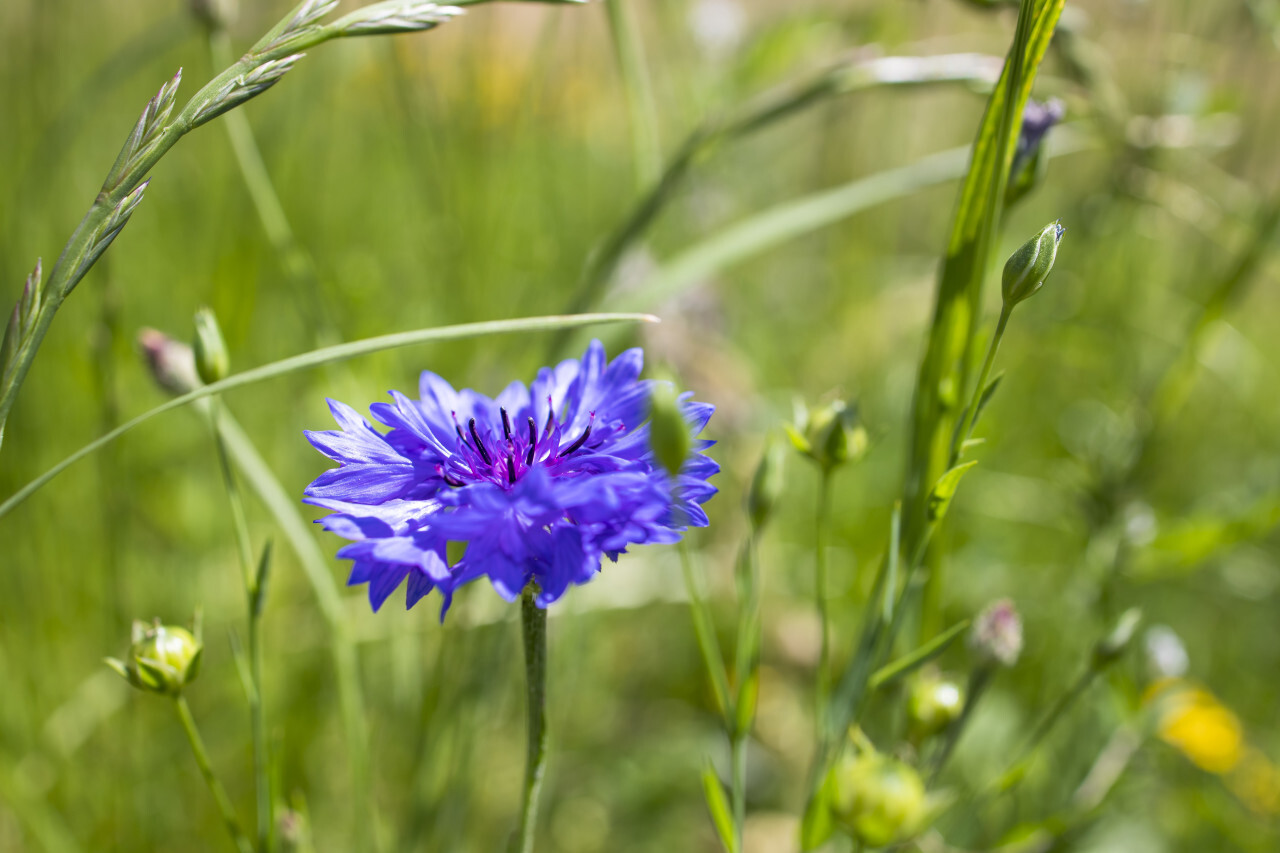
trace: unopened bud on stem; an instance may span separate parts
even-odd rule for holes
[[[1046,226],[1034,237],[1026,242],[1010,256],[1003,270],[1002,293],[1006,311],[1036,293],[1043,285],[1054,264],[1058,245],[1065,231],[1058,220]]]
[[[859,460],[865,454],[868,444],[867,432],[860,420],[857,407],[837,399],[816,410],[807,410],[798,405],[797,423],[786,427],[788,435],[797,450],[814,460],[824,471],[829,473],[847,462]]]
[[[155,329],[143,328],[138,333],[137,344],[156,383],[164,390],[175,395],[186,394],[201,385],[191,347]]]
[[[681,410],[677,394],[670,383],[663,382],[654,386],[650,402],[650,445],[659,464],[673,477],[678,475],[692,449],[693,440],[691,427]]]
[[[1023,635],[1021,618],[1013,602],[1008,599],[998,599],[983,609],[975,619],[969,637],[969,647],[983,663],[998,663],[1006,667],[1013,667],[1020,655],[1023,643]]]
[[[770,436],[754,475],[747,496],[747,510],[753,529],[761,530],[771,516],[783,488],[783,452]]]
[[[917,771],[901,761],[878,753],[869,752],[843,760],[834,770],[836,792],[832,806],[833,815],[846,830],[863,844],[876,848],[909,840],[922,828],[928,809],[924,785]]]
[[[226,346],[215,315],[210,308],[203,307],[196,311],[194,320],[196,331],[193,348],[197,371],[202,381],[206,383],[212,383],[226,377],[229,372],[229,358]]]
[[[158,619],[150,626],[138,621],[134,621],[131,646],[126,660],[106,659],[107,664],[139,690],[177,697],[198,674],[202,650],[198,616],[194,633],[184,628],[163,625]]]

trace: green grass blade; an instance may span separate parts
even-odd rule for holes
[[[667,261],[632,292],[606,301],[606,307],[616,310],[636,310],[641,307],[657,305],[726,268],[792,240],[832,225],[863,211],[964,176],[972,149],[969,145],[929,155],[912,164],[878,173],[832,189],[821,191],[777,205],[736,223],[682,251]],[[1080,135],[1059,134],[1047,154],[1056,157],[1087,149],[1094,143]]]
[[[710,606],[700,590],[699,583],[687,544],[682,541],[678,549],[697,642],[709,675],[717,708],[729,729],[730,694],[728,677],[719,643],[716,636]]]
[[[302,515],[299,500],[284,487],[239,424],[224,407],[216,425],[231,460],[277,524],[294,553],[315,595],[321,613],[329,629],[340,708],[352,777],[353,795],[364,800],[363,807],[373,821],[374,804],[369,795],[370,768],[367,757],[368,728],[354,644],[343,618],[340,593],[331,573],[331,563],[316,541],[313,524]],[[259,568],[260,577],[265,576],[265,569]]]
[[[904,544],[910,554],[923,535],[928,490],[949,465],[950,439],[965,398],[968,365],[981,312],[983,285],[998,232],[1009,168],[1015,151],[1022,112],[1065,0],[1023,0],[1015,37],[998,84],[990,98],[974,144],[972,162],[961,190],[938,287],[934,315],[925,356],[920,367],[913,410],[913,437],[905,487]]]
[[[942,654],[969,626],[969,620],[962,620],[920,647],[880,668],[868,679],[868,688],[874,691],[893,681],[906,675]]]
[[[29,483],[0,505],[1,518],[68,467],[118,438],[135,427],[158,415],[214,395],[299,371],[380,351],[418,344],[517,332],[543,331],[605,323],[626,322],[657,322],[657,318],[647,314],[598,313],[594,314],[547,316],[464,324],[394,333],[318,349],[242,372],[170,400],[136,417],[81,448]]]

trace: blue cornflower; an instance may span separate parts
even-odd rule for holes
[[[330,409],[342,430],[307,432],[310,443],[341,466],[321,475],[307,487],[305,501],[336,511],[320,521],[326,529],[353,541],[337,554],[354,562],[348,585],[366,584],[375,611],[406,578],[408,608],[436,587],[443,595],[442,619],[458,586],[486,575],[501,596],[512,601],[531,583],[536,584],[538,606],[545,607],[560,597],[571,583],[584,583],[599,571],[602,555],[614,560],[632,544],[677,542],[688,526],[707,526],[702,506],[717,490],[706,482],[720,467],[702,452],[714,442],[700,440],[675,479],[658,465],[649,446],[646,420],[653,380],[640,380],[643,352],[632,348],[607,363],[603,344],[593,340],[583,356],[540,371],[530,387],[514,381],[495,400],[468,389],[458,391],[432,371],[421,374],[419,401],[391,391],[392,403],[374,403],[369,410],[389,431],[381,434],[348,405],[329,399]],[[701,432],[715,408],[681,395],[678,401],[694,436]],[[451,566],[445,557],[448,542],[466,542],[465,554]]]

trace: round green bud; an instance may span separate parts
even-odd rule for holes
[[[1003,270],[1002,293],[1005,304],[1009,308],[1030,297],[1042,287],[1054,264],[1058,245],[1065,231],[1058,220],[1046,226],[1037,235],[1026,242],[1010,256]]]
[[[692,449],[693,439],[690,425],[681,410],[674,387],[669,382],[655,385],[650,402],[649,443],[659,464],[672,476],[677,476]]]
[[[898,760],[876,753],[864,753],[844,760],[835,769],[835,795],[832,802],[833,815],[839,825],[868,847],[878,848],[908,840],[922,828],[928,807],[924,784],[914,768]]]
[[[865,453],[869,444],[867,433],[860,420],[857,408],[837,399],[814,411],[800,411],[804,421],[786,429],[795,448],[812,459],[824,470],[829,472],[848,462],[859,460]]]
[[[941,732],[960,717],[965,705],[965,690],[956,680],[941,675],[935,670],[927,670],[917,675],[912,681],[909,689],[907,705],[909,735],[914,742],[918,743]]]
[[[197,676],[203,647],[199,638],[185,628],[163,625],[157,620],[151,627],[139,622],[134,622],[133,641],[125,662],[108,658],[107,663],[138,689],[175,697]]]
[[[229,372],[229,355],[216,318],[210,308],[202,307],[195,313],[195,322],[196,332],[193,345],[193,351],[198,375],[203,382],[212,383],[226,377]]]

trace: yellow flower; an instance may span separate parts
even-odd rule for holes
[[[1157,719],[1157,734],[1161,739],[1181,752],[1190,760],[1205,771],[1220,775],[1228,773],[1239,764],[1244,753],[1243,734],[1239,719],[1208,691],[1184,682],[1176,682],[1161,689],[1159,696],[1160,707]]]

